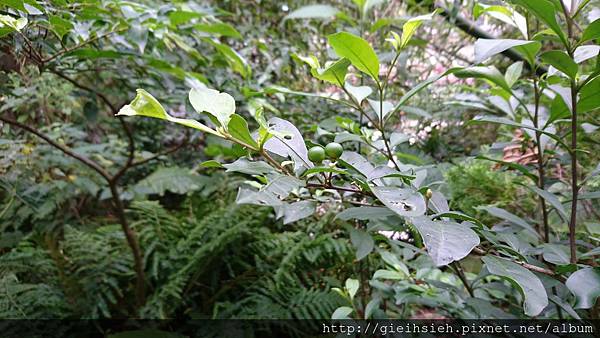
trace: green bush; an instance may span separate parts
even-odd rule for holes
[[[531,215],[535,213],[536,205],[535,196],[519,183],[524,183],[525,178],[509,171],[495,170],[490,162],[479,160],[468,160],[450,168],[445,174],[451,197],[451,207],[477,218],[489,226],[498,220],[485,211],[478,209],[479,206],[492,204],[521,216]]]

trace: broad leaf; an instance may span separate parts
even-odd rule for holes
[[[322,69],[317,69],[313,68],[312,73],[315,78],[331,83],[338,86],[343,86],[348,68],[350,66],[350,62],[347,58],[343,58]]]
[[[568,44],[566,37],[556,19],[557,14],[557,10],[553,3],[547,0],[512,0],[512,2],[520,5],[525,8],[539,19],[545,23],[561,40],[566,47]]]
[[[474,48],[475,54],[474,63],[480,63],[497,54],[514,47],[520,46],[524,47],[519,50],[527,59],[530,64],[532,63],[536,53],[541,47],[541,43],[537,41],[520,40],[510,39],[478,39],[475,43]]]
[[[524,299],[523,305],[525,314],[529,316],[537,316],[548,304],[548,297],[545,289],[539,278],[527,269],[519,265],[508,260],[491,256],[484,256],[482,259],[487,269],[490,273],[501,277],[507,280],[517,287]]]
[[[552,244],[544,244],[543,247],[543,252],[542,250],[544,260],[553,264],[558,265],[566,265],[570,264],[570,254],[569,249],[566,245]]]
[[[191,119],[176,118],[169,115],[158,101],[151,95],[143,89],[137,89],[137,95],[131,103],[122,107],[116,115],[119,116],[143,116],[161,119],[180,124],[219,136],[222,136],[218,132],[195,120]]]
[[[567,287],[576,297],[575,309],[588,309],[593,307],[597,299],[600,295],[600,268],[594,267],[596,268],[585,268],[575,272],[567,279],[566,284]]]
[[[296,19],[326,19],[335,17],[339,10],[329,5],[307,5],[299,8],[291,12],[285,16],[283,20]]]
[[[345,283],[345,287],[350,297],[350,299],[353,299],[357,292],[359,288],[359,280],[348,278]]]
[[[518,216],[511,213],[501,208],[493,206],[482,206],[477,208],[483,210],[487,212],[493,216],[503,219],[511,223],[519,226],[527,230],[534,235],[539,236],[539,235],[531,225],[527,222]]]
[[[563,220],[564,221],[568,221],[569,217],[568,217],[567,213],[562,204],[557,197],[553,194],[545,190],[543,190],[535,186],[528,186],[528,188],[529,188],[543,198],[554,207],[560,216]]]
[[[200,31],[217,35],[235,38],[241,39],[242,35],[232,26],[226,23],[218,22],[219,23],[203,24],[198,24],[194,25],[194,28]]]
[[[578,103],[577,102],[578,113],[582,114],[586,112],[591,111],[600,107],[600,95],[597,94],[600,93],[600,75],[594,79],[590,81],[583,86],[580,91]]]
[[[406,278],[406,275],[397,271],[378,269],[374,274],[372,278],[375,279],[398,280],[402,280]]]
[[[584,29],[580,42],[581,43],[591,40],[595,40],[600,38],[600,19],[597,19],[591,23]]]
[[[302,219],[312,216],[314,214],[316,205],[314,201],[298,201],[291,203],[284,203],[280,205],[274,207],[277,214],[277,218],[283,217],[283,223],[284,225],[295,222]]]
[[[573,79],[576,77],[578,71],[578,67],[574,60],[570,59],[572,58],[563,51],[554,50],[552,51],[547,51],[540,55],[543,62],[551,65],[568,76]]]
[[[507,83],[503,75],[496,68],[492,66],[486,67],[477,66],[475,67],[471,67],[456,71],[454,75],[459,78],[477,78],[486,79],[510,93],[511,89]]]
[[[347,220],[353,219],[362,220],[371,220],[384,219],[391,216],[395,215],[392,211],[387,208],[383,207],[370,207],[367,206],[363,207],[355,207],[346,209],[336,215],[336,219]]]
[[[350,61],[356,68],[372,77],[376,81],[378,82],[379,68],[379,60],[376,53],[366,40],[352,34],[345,32],[341,32],[327,36],[329,43],[337,54],[341,57],[349,59]]]
[[[351,84],[347,83],[345,85],[346,90],[350,93],[356,102],[360,103],[372,93],[372,88],[368,86],[352,86]]]
[[[207,88],[192,88],[189,93],[189,100],[195,110],[199,113],[209,113],[217,119],[223,128],[227,127],[232,115],[235,113],[236,107],[234,98],[230,95],[226,93],[222,93],[216,90]]]
[[[362,259],[372,252],[375,243],[371,235],[363,230],[351,228],[350,231],[350,238],[353,245],[356,249],[356,257],[358,261]]]
[[[350,318],[348,316],[354,311],[351,307],[343,306],[338,308],[337,308],[332,315],[331,319],[333,320],[348,319]]]
[[[523,66],[523,62],[522,61],[511,64],[507,69],[505,75],[505,79],[507,84],[511,87],[517,82],[522,73]]]
[[[411,18],[403,24],[402,33],[399,43],[399,49],[405,48],[416,31],[419,26],[421,26],[424,21],[427,21],[432,19],[434,15],[438,13],[438,9],[432,13]]]
[[[438,220],[434,221],[426,217],[411,218],[411,222],[418,231],[423,239],[427,251],[436,266],[444,266],[449,264],[454,261],[457,261],[465,257],[470,253],[472,249],[480,243],[479,236],[466,223],[460,224],[455,222]]]
[[[302,167],[309,168],[313,167],[312,163],[308,158],[308,152],[303,138],[301,134],[293,124],[280,118],[274,117],[268,121],[269,132],[275,135],[265,142],[264,149],[283,157],[289,157],[294,161],[296,170]]]
[[[274,168],[265,162],[261,161],[249,161],[247,158],[243,157],[238,159],[234,162],[229,164],[223,164],[222,166],[228,170],[225,171],[232,172],[238,172],[250,175],[262,175],[274,172]]]
[[[228,131],[231,136],[235,139],[242,142],[247,145],[255,149],[258,149],[258,145],[251,135],[246,120],[239,115],[235,114],[232,114],[228,126]]]
[[[383,204],[396,213],[401,216],[420,216],[424,214],[426,210],[426,207],[424,198],[420,193],[413,189],[392,187],[370,187],[373,193]]]

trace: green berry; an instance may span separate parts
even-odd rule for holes
[[[308,158],[313,162],[319,163],[323,161],[325,157],[325,150],[320,146],[314,146],[309,149],[308,154]]]
[[[341,144],[334,142],[327,144],[325,148],[325,152],[329,158],[333,159],[337,159],[341,156],[343,152],[343,148]]]

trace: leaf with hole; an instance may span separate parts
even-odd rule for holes
[[[370,188],[373,193],[383,204],[396,213],[401,216],[419,216],[425,214],[426,208],[424,197],[417,191],[409,188],[385,187],[379,187],[375,186]]]

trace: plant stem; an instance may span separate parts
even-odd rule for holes
[[[467,279],[463,269],[459,262],[460,261],[456,261],[452,263],[452,265],[456,271],[460,279],[464,285],[468,292],[471,297],[474,297],[474,292],[471,285],[470,284]]]
[[[578,181],[578,171],[577,164],[578,164],[577,153],[577,87],[574,79],[571,82],[571,96],[572,108],[571,131],[571,182],[572,188],[571,213],[569,225],[569,231],[570,261],[573,265],[577,263],[575,237],[576,233],[577,211],[578,194],[579,190]]]
[[[577,260],[576,253],[576,243],[575,243],[577,219],[577,202],[579,189],[578,180],[578,175],[577,142],[577,102],[578,88],[576,80],[573,77],[570,82],[571,106],[571,142],[569,152],[570,150],[571,162],[571,183],[572,187],[571,206],[571,212],[569,224],[569,236],[570,258],[571,264],[576,264]],[[569,56],[573,59],[574,57],[574,52],[572,47],[571,49],[571,40],[573,37],[573,20],[563,1],[559,1],[562,7],[566,22],[568,34],[566,48]],[[571,11],[575,11],[575,8],[571,8]],[[571,1],[571,5],[575,4]]]
[[[538,154],[537,165],[538,163],[538,179],[537,184],[539,189],[544,190],[545,186],[545,177],[544,158],[543,153],[544,149],[541,143],[541,133],[536,130],[535,133],[536,143]],[[541,196],[539,196],[541,210],[544,235],[545,242],[548,243],[549,241],[549,233],[548,214],[545,199]],[[535,105],[534,112],[534,118],[533,123],[535,128],[538,129],[539,127],[539,111],[540,95],[537,78],[534,78],[534,101]]]

